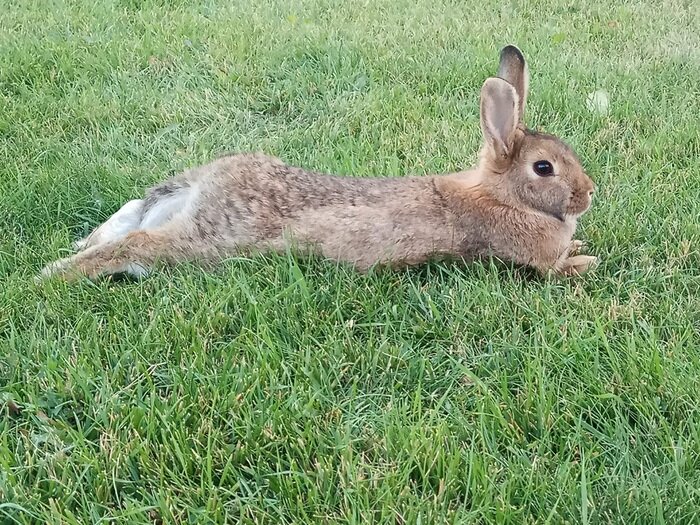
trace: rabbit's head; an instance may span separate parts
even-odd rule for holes
[[[589,209],[595,185],[585,172],[574,151],[565,143],[555,136],[527,129],[522,121],[528,92],[528,67],[522,54],[515,46],[507,46],[501,51],[498,77],[486,79],[481,91],[481,124],[484,140],[479,169],[484,183],[488,184],[503,202],[513,206],[528,208],[564,221],[568,217],[577,218]]]

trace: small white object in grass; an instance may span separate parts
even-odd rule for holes
[[[588,95],[586,104],[589,110],[597,113],[603,115],[607,114],[609,109],[609,97],[606,91],[602,90],[596,90]]]

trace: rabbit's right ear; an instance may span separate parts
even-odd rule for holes
[[[485,81],[481,91],[481,126],[485,142],[491,149],[496,159],[504,159],[509,156],[512,150],[519,118],[519,98],[514,87],[508,82],[500,78],[490,78]]]
[[[526,61],[522,53],[516,46],[508,45],[501,50],[499,68],[497,76],[508,82],[514,87],[519,98],[518,113],[520,122],[522,122],[528,93],[529,79],[529,73]]]

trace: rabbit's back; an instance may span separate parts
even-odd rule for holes
[[[184,192],[196,192],[201,211],[249,217],[276,216],[282,218],[290,218],[313,209],[337,206],[375,205],[413,197],[416,191],[423,188],[427,182],[425,178],[405,177],[381,177],[365,178],[324,174],[288,165],[276,158],[257,153],[234,155],[220,158],[206,165],[189,170],[150,189],[146,199],[146,208],[163,198],[171,198]]]
[[[200,242],[210,242],[219,246],[277,247],[281,250],[288,246],[287,230],[303,247],[313,246],[336,257],[362,264],[365,259],[372,262],[384,258],[378,251],[391,247],[404,247],[422,259],[428,252],[443,251],[437,248],[449,240],[440,240],[442,231],[449,236],[450,249],[454,246],[454,230],[446,227],[452,218],[434,184],[433,177],[379,177],[369,178],[328,175],[288,165],[275,158],[261,154],[240,154],[220,158],[207,165],[190,170],[151,189],[146,199],[145,214],[154,214],[167,202],[182,210],[173,222],[179,228],[188,230]]]
[[[290,216],[296,211],[341,204],[345,205],[370,204],[386,200],[391,193],[411,191],[416,184],[414,178],[375,177],[367,178],[331,175],[291,166],[274,157],[257,153],[232,155],[220,158],[206,166],[185,174],[184,179],[173,179],[173,184],[181,184],[193,181],[198,181],[202,190],[214,192],[220,195],[278,211],[281,215]]]

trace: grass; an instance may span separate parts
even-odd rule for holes
[[[0,520],[5,523],[515,523],[700,523],[700,411],[697,405],[700,363],[700,9],[682,0],[604,2],[524,1],[377,0],[145,1],[10,0],[0,13]],[[328,262],[277,256],[232,261],[211,275],[189,266],[166,271],[139,283],[115,282],[33,285],[36,272],[87,231],[169,172],[202,163],[223,151],[262,150],[309,169],[364,176],[453,171],[473,164],[479,143],[477,94],[484,79],[495,72],[498,51],[506,43],[518,43],[530,61],[532,77],[527,122],[567,138],[598,184],[597,198],[578,231],[603,264],[587,278],[555,281],[495,263],[463,267],[433,264],[418,270],[363,276]],[[588,110],[585,97],[596,89],[610,93],[610,112],[604,116]]]

